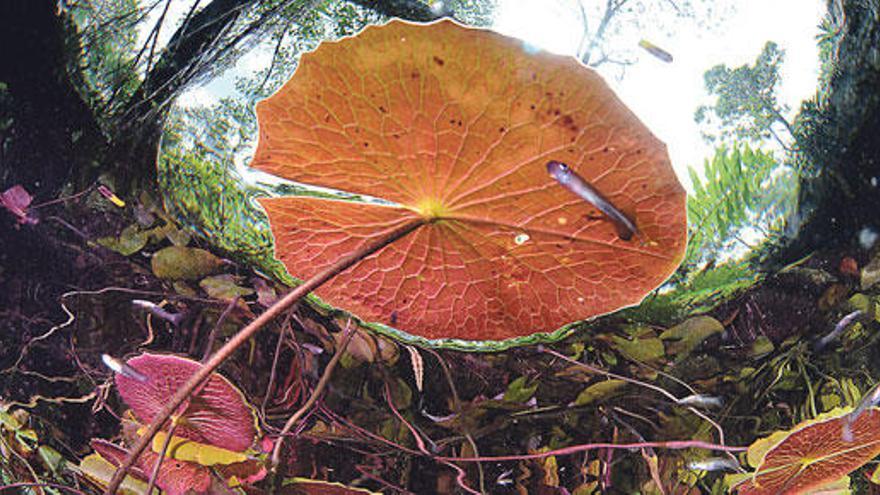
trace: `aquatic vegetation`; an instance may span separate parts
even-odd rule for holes
[[[740,495],[785,494],[789,495],[809,493],[834,487],[846,489],[849,485],[848,474],[869,462],[880,453],[880,409],[873,408],[855,420],[852,426],[853,439],[847,441],[842,433],[849,414],[833,411],[797,425],[791,430],[777,432],[752,444],[747,453],[748,463],[755,468],[755,472],[744,475],[731,475],[728,479]]]
[[[160,432],[153,437],[151,449],[139,455],[127,483],[128,490],[147,494],[147,487],[153,483],[170,495],[190,492],[207,493],[215,475],[231,486],[254,483],[267,474],[257,451],[252,450],[259,436],[255,412],[238,389],[222,376],[215,374],[182,406],[173,419],[168,432]],[[115,374],[115,381],[120,395],[129,407],[136,422],[124,426],[129,445],[140,435],[141,424],[152,421],[169,395],[173,394],[186,379],[203,365],[179,356],[146,353],[130,359],[123,365],[136,373],[126,372],[122,366]],[[130,454],[126,447],[97,439],[90,442],[96,453],[82,460],[80,470],[84,476],[104,486],[109,485],[112,471],[107,469],[107,463],[118,468]]]
[[[552,332],[569,323],[637,303],[676,268],[684,252],[684,193],[673,173],[662,145],[633,117],[595,74],[570,58],[526,53],[514,40],[444,21],[422,27],[394,21],[384,26],[367,28],[358,37],[324,45],[304,56],[294,77],[273,97],[257,105],[261,137],[251,166],[293,181],[379,198],[382,202],[322,200],[310,197],[260,198],[272,224],[276,254],[294,276],[305,280],[330,266],[336,260],[410,224],[412,233],[330,280],[315,292],[324,302],[429,342],[473,348],[453,341],[499,341]],[[629,212],[643,237],[621,240],[615,225],[596,217],[595,205],[559,193],[560,187],[546,172],[547,161],[562,161],[594,185],[618,209]],[[439,37],[448,40],[441,46],[429,46]]]
[[[684,227],[658,203],[683,205],[676,187],[652,195],[660,201],[641,201],[638,186],[656,173],[632,154],[666,158],[655,146],[624,146],[636,133],[608,123],[635,119],[600,85],[567,86],[567,68],[548,75],[523,71],[523,85],[501,76],[521,62],[519,55],[492,64],[484,51],[444,46],[454,35],[438,34],[427,44],[408,32],[354,56],[339,56],[342,68],[308,54],[302,65],[316,92],[276,95],[294,106],[276,105],[267,138],[271,165],[298,162],[296,183],[248,185],[236,173],[257,130],[252,102],[274,92],[294,69],[296,52],[379,19],[373,10],[344,1],[318,4],[305,18],[293,11],[306,3],[271,2],[212,25],[211,2],[198,2],[173,36],[212,42],[189,59],[173,45],[152,53],[161,18],[138,55],[133,20],[179,2],[117,2],[105,12],[88,3],[71,0],[46,19],[86,16],[80,40],[92,51],[71,55],[87,71],[83,96],[95,111],[107,142],[95,144],[87,127],[37,119],[79,157],[64,157],[76,170],[58,195],[62,173],[40,184],[12,177],[5,185],[25,184],[29,202],[3,196],[0,208],[0,391],[1,489],[40,495],[73,486],[91,494],[96,486],[111,490],[127,469],[121,491],[146,495],[152,482],[168,493],[453,492],[719,494],[728,489],[723,472],[752,470],[739,480],[741,490],[762,490],[779,474],[796,492],[818,475],[824,490],[864,491],[871,471],[834,452],[783,462],[805,422],[842,407],[842,425],[828,437],[858,446],[866,415],[876,415],[878,266],[873,227],[843,205],[871,206],[872,171],[859,186],[842,167],[839,216],[850,242],[838,250],[826,249],[820,236],[804,242],[820,250],[766,265],[765,247],[796,238],[804,209],[792,217],[796,162],[729,142],[697,177],[685,265],[636,307],[600,316],[579,310],[593,303],[519,296],[581,290],[566,277],[594,272],[596,292],[638,300],[631,281],[666,276],[621,262],[627,252],[667,249],[669,269],[683,244],[664,244],[657,231],[683,241]],[[237,95],[211,108],[176,109],[164,120],[179,74],[182,88],[204,72],[202,60],[233,60],[251,27],[276,48],[270,65],[238,80]],[[444,301],[439,267],[447,262],[460,271],[442,280],[462,293],[450,298],[476,305],[496,290],[499,320],[505,334],[481,333],[470,306],[446,311],[460,333],[446,339],[436,316],[429,335],[408,334],[419,315],[412,294]],[[217,440],[233,427],[205,428],[203,406],[221,363],[225,377],[257,406],[235,421],[263,427],[273,438],[238,431],[235,451]],[[255,197],[278,203],[297,196],[296,233],[272,219],[283,241],[278,252],[304,254],[289,270],[272,258],[272,233]],[[0,153],[40,130],[7,120],[4,102],[30,103],[13,83],[0,82]],[[632,37],[625,48],[597,44],[585,26],[581,56],[598,65],[615,53],[636,53],[653,70],[676,70],[640,52]],[[574,260],[544,239],[589,236],[606,244],[601,259]],[[597,192],[583,197],[548,175],[547,164],[563,164]],[[144,352],[170,359],[168,374],[141,373],[140,355],[129,363],[112,357]],[[455,254],[500,254],[497,273],[442,256],[448,245]],[[364,208],[413,221],[394,231],[364,221]],[[737,453],[768,434],[781,442],[755,462]],[[419,45],[413,58],[386,71],[367,69],[399,53],[403,44]],[[164,121],[157,194],[152,173],[157,132]],[[861,30],[840,20],[833,46],[821,44],[837,58],[837,40]],[[811,141],[841,156],[838,141],[823,134]],[[317,52],[343,54],[356,38],[325,46]],[[124,406],[121,401],[160,398],[163,407]],[[835,174],[818,163],[805,169],[812,180]],[[270,4],[283,10],[257,30]],[[359,299],[353,307],[337,297],[349,288]],[[449,167],[448,182],[421,179]],[[523,300],[549,309],[547,314],[516,306]],[[205,356],[179,368],[174,356]],[[142,92],[162,87],[151,107]],[[840,128],[863,132],[848,119],[839,119]],[[529,56],[560,64],[529,46]],[[863,12],[846,0],[849,20]],[[609,41],[622,18],[608,20]],[[323,263],[326,271],[313,278],[309,267]],[[301,300],[316,287],[323,299]],[[419,345],[405,345],[366,326]],[[465,354],[454,349],[505,351]],[[856,154],[840,159],[863,164]]]

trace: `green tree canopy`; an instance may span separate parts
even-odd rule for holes
[[[714,104],[700,106],[695,114],[695,121],[708,127],[703,136],[710,141],[717,139],[724,141],[735,139],[754,142],[758,142],[772,137],[787,150],[787,143],[772,126],[779,123],[791,137],[792,127],[782,113],[789,109],[777,101],[777,85],[780,79],[779,74],[780,67],[784,59],[784,51],[774,42],[768,41],[752,66],[747,64],[732,69],[724,65],[717,65],[704,73],[705,86],[708,92],[717,97]]]

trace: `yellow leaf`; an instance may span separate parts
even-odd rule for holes
[[[172,436],[165,456],[184,461],[194,462],[203,466],[226,465],[248,460],[246,453],[233,451],[210,445],[197,442],[189,439],[176,436]],[[167,434],[163,432],[159,432],[153,437],[152,448],[153,452],[160,454]]]
[[[81,460],[79,467],[80,473],[88,479],[100,486],[106,487],[116,470],[116,466],[111,463],[96,453],[92,453]],[[131,476],[126,476],[119,488],[117,492],[122,495],[146,495],[147,489],[147,483]]]

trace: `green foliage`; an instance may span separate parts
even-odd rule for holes
[[[704,131],[704,137],[710,141],[719,138],[723,141],[734,139],[756,142],[772,137],[785,147],[783,140],[778,136],[772,126],[777,123],[782,124],[790,134],[792,130],[789,124],[782,114],[787,108],[778,104],[776,92],[779,79],[779,70],[784,58],[784,50],[780,49],[776,43],[768,41],[753,65],[745,65],[732,69],[724,65],[717,65],[703,74],[706,90],[717,97],[715,105],[701,105],[695,113],[695,122],[718,128]]]
[[[667,287],[661,289],[638,307],[626,311],[626,315],[636,321],[675,322],[691,314],[708,311],[718,303],[755,284],[761,278],[752,263],[760,248],[780,237],[797,201],[797,176],[791,168],[781,164],[770,153],[753,149],[746,144],[735,144],[730,148],[724,146],[717,148],[715,156],[705,162],[702,176],[691,167],[690,174],[694,192],[688,199],[689,240],[684,262]]]
[[[492,24],[497,6],[497,0],[447,0],[442,3],[454,13],[455,18],[466,24],[476,26],[487,27]]]
[[[762,277],[747,260],[729,261],[719,266],[708,266],[701,270],[689,273],[685,267],[678,274],[678,279],[669,286],[661,289],[637,307],[624,310],[623,315],[631,321],[644,323],[672,325],[691,315],[706,313],[722,302],[729,299],[734,295],[756,284]]]
[[[273,275],[283,274],[284,270],[273,258],[271,233],[264,215],[251,202],[253,197],[268,193],[244,184],[231,165],[231,156],[222,152],[223,148],[215,148],[186,141],[191,137],[185,134],[188,127],[178,120],[168,124],[160,155],[158,181],[165,198],[165,209],[186,225],[210,241],[212,245],[235,255],[242,261],[249,262]]]
[[[40,437],[28,412],[23,409],[12,409],[6,404],[0,402],[0,485],[5,485],[23,482],[42,483],[54,483],[69,486],[70,481],[64,478],[66,460],[58,451],[46,444]],[[15,493],[31,494],[46,493],[58,494],[62,492],[54,488],[43,491],[30,487],[24,487]]]
[[[141,9],[137,0],[74,0],[68,4],[68,10],[78,31],[80,52],[73,58],[79,60],[79,67],[74,72],[81,77],[79,81],[80,89],[87,97],[92,107],[107,112],[127,101],[141,83],[137,68],[138,54],[135,47],[137,40],[137,26],[150,13],[152,9]]]
[[[688,264],[695,265],[727,256],[738,243],[747,248],[753,248],[743,240],[743,235],[750,234],[749,229],[756,230],[765,236],[781,229],[796,197],[796,179],[790,169],[780,165],[771,154],[742,145],[735,145],[731,148],[719,147],[713,159],[705,161],[703,180],[693,168],[689,169],[694,193],[688,200],[689,242],[685,259]]]

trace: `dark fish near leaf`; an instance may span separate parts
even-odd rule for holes
[[[564,187],[581,198],[593,205],[609,218],[616,227],[619,237],[624,240],[630,240],[633,235],[640,236],[641,234],[634,222],[611,203],[609,199],[571,169],[564,163],[556,161],[549,161],[546,166],[549,174]]]
[[[649,41],[643,39],[638,42],[639,46],[658,59],[664,62],[669,63],[673,62],[673,57],[670,53],[654,44]]]

